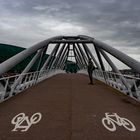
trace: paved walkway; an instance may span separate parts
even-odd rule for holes
[[[46,80],[3,103],[0,104],[0,140],[140,140],[140,105],[134,101],[109,87],[101,83],[96,81],[96,84],[93,86],[88,84],[88,77],[84,75],[78,74],[60,74]],[[132,128],[129,123],[123,120],[120,120],[125,127],[115,124],[117,130],[112,132],[105,128],[102,123],[102,120],[105,116],[106,111],[110,113],[110,114],[115,113],[121,117],[127,118],[129,120],[135,125],[136,131],[130,131],[125,128]],[[26,128],[22,128],[24,129],[17,128],[16,131],[12,131],[16,125],[11,124],[11,120],[18,114],[23,112],[28,117],[23,123],[18,126],[22,125],[27,126],[27,122],[26,120],[30,119],[33,114],[39,112],[43,115],[41,119],[37,124],[32,124],[30,128],[25,132],[20,132]],[[21,122],[23,118],[19,118],[14,120]],[[112,125],[108,125],[109,128],[113,127]],[[36,117],[33,121],[37,121]],[[107,122],[105,119],[105,125]]]

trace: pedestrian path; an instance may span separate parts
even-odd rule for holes
[[[0,104],[0,140],[140,140],[140,107],[139,103],[120,93],[98,81],[95,81],[95,85],[88,85],[88,78],[86,75],[78,74],[60,74],[46,80],[31,88]]]

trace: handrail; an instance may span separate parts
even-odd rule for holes
[[[12,78],[16,76],[18,76],[30,74],[34,73],[43,72],[44,72],[48,70],[43,70],[41,71],[29,72],[27,73],[17,74],[10,76],[5,76],[1,78],[0,79],[0,80],[4,80],[6,78]]]
[[[64,71],[60,69],[47,69],[45,70],[32,72],[20,74],[15,75],[7,77],[0,78],[0,102],[2,102],[8,99],[21,92],[38,83],[52,76],[60,73],[64,73]],[[16,80],[20,77],[22,76],[23,76],[23,77],[17,85],[15,85]]]
[[[106,72],[112,74],[119,75],[117,76],[122,76],[134,79],[140,80],[140,78],[139,77],[135,77],[130,75],[123,74],[111,72],[109,71],[104,71]],[[101,71],[101,70],[97,70],[100,71]],[[102,71],[102,72],[103,72],[103,71]]]
[[[114,88],[115,89],[116,89],[125,94],[138,101],[140,101],[140,78],[134,77],[129,75],[125,75],[117,73],[105,71],[100,70],[96,69],[95,71],[94,69],[93,76],[94,78]],[[128,85],[128,87],[126,87],[122,80],[122,76],[125,79]],[[88,74],[86,69],[81,71],[79,72],[81,73]]]

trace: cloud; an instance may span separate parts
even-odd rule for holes
[[[42,11],[50,8],[47,6],[41,6],[39,5],[32,8],[39,11]]]
[[[131,1],[133,0],[76,0],[58,0],[60,1],[52,0],[32,0],[28,1],[24,0],[0,0],[1,5],[0,6],[0,33],[1,35],[0,42],[12,44],[21,46],[28,47],[40,41],[55,35],[74,35],[83,34],[88,35],[94,37],[115,47],[131,55],[131,51],[128,50],[133,50],[133,57],[135,57],[134,54],[138,54],[140,47],[140,19],[139,15],[140,11],[140,0]]]

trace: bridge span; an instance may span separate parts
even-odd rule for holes
[[[136,75],[140,75],[140,63],[122,52],[94,38],[81,35],[76,36],[58,36],[44,40],[26,49],[6,60],[0,64],[0,140],[81,140],[139,140],[140,138],[140,78],[132,75],[124,75],[120,70],[118,66],[111,58],[115,58],[120,62],[127,66],[131,72]],[[89,64],[89,60],[91,60],[95,66],[92,76],[96,80],[95,85],[88,85],[87,68]],[[70,65],[76,66],[74,71],[78,74],[66,74],[67,68]],[[19,71],[18,66],[24,64],[24,66]],[[15,69],[14,75],[10,77],[10,73]],[[110,72],[107,68],[106,64],[111,68]]]
[[[59,74],[41,82],[35,86],[23,91],[19,94],[0,104],[0,140],[66,140],[139,140],[140,136],[140,106],[139,102],[138,102],[97,80],[95,81],[95,85],[88,85],[88,77],[83,74]],[[31,117],[36,113],[41,115],[40,121],[36,124],[32,124],[27,131],[23,132],[21,131],[27,126],[31,123]],[[114,119],[118,119],[116,123],[111,122],[107,122],[107,117],[105,113],[108,113],[108,118],[111,114]],[[16,117],[14,117],[20,113],[24,113],[27,117],[23,117],[23,114]],[[32,122],[36,120],[38,118],[34,118]],[[17,123],[12,124],[12,120]],[[25,126],[21,129],[20,126]],[[24,122],[21,121],[24,119]],[[120,121],[120,125],[118,124]]]

